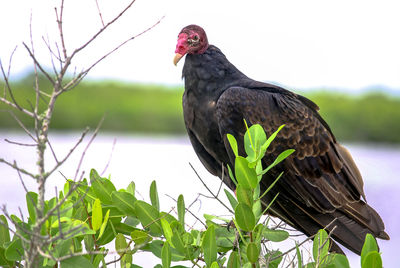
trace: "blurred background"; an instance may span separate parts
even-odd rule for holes
[[[103,55],[127,39],[138,34],[163,18],[159,25],[121,48],[93,69],[81,84],[58,99],[51,127],[51,136],[60,155],[78,139],[82,130],[88,125],[93,129],[105,115],[98,142],[95,141],[83,167],[88,170],[93,167],[103,168],[112,152],[111,161],[106,173],[120,180],[122,188],[133,178],[143,184],[142,188],[145,192],[152,179],[157,179],[161,193],[168,194],[175,191],[170,182],[182,183],[178,193],[197,193],[201,187],[192,187],[198,182],[186,163],[191,161],[203,176],[213,180],[198,161],[187,139],[183,122],[181,100],[183,88],[181,77],[182,62],[176,67],[172,64],[178,32],[187,24],[197,24],[205,28],[210,43],[219,47],[233,64],[251,78],[277,84],[309,98],[320,106],[320,113],[331,127],[338,140],[348,146],[363,175],[368,202],[381,214],[392,240],[380,242],[385,267],[396,267],[397,246],[400,241],[400,212],[395,208],[400,202],[399,164],[400,160],[400,67],[399,2],[392,0],[351,1],[291,0],[281,1],[137,0],[125,16],[98,39],[73,64],[78,71],[88,67]],[[37,58],[51,71],[52,66],[45,40],[52,45],[59,40],[54,8],[59,2],[47,0],[20,0],[0,2],[0,58],[4,67],[8,69],[10,56],[17,45],[11,64],[10,76],[15,97],[26,107],[34,96],[34,79],[31,60],[21,42],[30,43],[30,23]],[[64,20],[64,33],[67,50],[71,51],[85,43],[102,26],[95,0],[75,1],[65,1]],[[16,121],[6,112],[9,108],[0,102],[0,156],[11,161],[17,160],[20,166],[34,167],[35,152],[18,149],[3,140],[27,140]],[[0,165],[0,183],[7,186],[0,189],[0,204],[7,204],[11,213],[24,204],[24,199],[17,200],[18,193],[24,194],[16,173],[8,166]],[[123,9],[129,1],[113,1],[97,0],[98,4],[106,23]],[[79,154],[63,169],[66,174],[74,174]],[[26,126],[33,127],[32,121],[13,111]],[[39,85],[45,92],[50,86],[42,76]],[[349,254],[353,267],[359,266],[357,257]],[[64,181],[55,179],[54,185],[62,185]],[[1,90],[5,82],[0,79]]]

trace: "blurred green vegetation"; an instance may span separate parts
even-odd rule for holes
[[[183,87],[170,87],[158,85],[148,85],[110,81],[85,81],[72,90],[60,96],[56,105],[51,127],[58,130],[81,130],[88,126],[94,129],[101,118],[105,115],[102,131],[111,131],[132,132],[144,134],[185,134],[185,129],[183,121],[181,100],[183,92]],[[400,97],[390,96],[377,90],[359,95],[348,95],[331,91],[320,91],[305,91],[301,93],[319,105],[321,114],[331,127],[339,141],[400,143]],[[34,101],[34,85],[30,76],[13,82],[13,92],[20,105],[29,109]],[[0,102],[0,129],[18,129],[19,125],[8,112],[10,108]],[[32,120],[13,109],[14,114],[28,127],[33,127]],[[41,78],[40,85],[42,90],[48,92],[50,87]],[[41,106],[45,102],[41,100]]]

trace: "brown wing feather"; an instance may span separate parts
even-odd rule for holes
[[[240,155],[244,155],[243,142],[243,137],[245,130],[243,118],[250,124],[258,124],[262,125],[267,135],[271,135],[280,125],[286,124],[268,149],[263,161],[265,166],[271,163],[282,151],[291,148],[296,150],[292,155],[264,176],[261,182],[261,190],[266,189],[275,179],[282,170],[284,175],[263,201],[268,204],[278,191],[278,198],[272,206],[272,214],[279,217],[308,235],[313,235],[318,229],[323,228],[335,219],[337,228],[333,237],[342,244],[360,255],[363,240],[366,233],[372,233],[377,237],[387,239],[383,223],[379,215],[360,198],[364,195],[362,178],[349,152],[342,146],[337,143],[329,127],[318,114],[316,105],[311,105],[295,94],[283,94],[260,89],[256,90],[239,87],[232,87],[224,92],[220,97],[217,103],[216,115],[221,136],[224,137],[229,133],[237,137]],[[336,245],[334,251],[341,252]],[[232,155],[231,149],[227,149],[228,154]]]
[[[295,95],[285,95],[259,90],[253,90],[242,88],[230,88],[219,99],[217,106],[225,109],[220,109],[221,127],[224,131],[231,130],[235,133],[243,133],[244,129],[238,130],[238,125],[243,126],[244,123],[226,119],[233,114],[239,114],[251,124],[261,124],[268,135],[272,134],[280,125],[286,124],[268,149],[267,155],[264,159],[266,166],[280,153],[285,149],[292,148],[297,151],[280,167],[286,171],[286,179],[291,181],[287,184],[307,203],[312,204],[319,212],[331,211],[348,203],[358,201],[362,192],[358,179],[354,178],[354,174],[359,174],[358,170],[353,172],[354,166],[349,166],[337,151],[334,137],[315,115],[316,111],[303,104]],[[310,192],[310,187],[317,189]]]

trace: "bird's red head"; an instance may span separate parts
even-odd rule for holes
[[[208,46],[208,42],[206,34],[203,28],[199,26],[195,25],[188,25],[182,29],[178,36],[178,40],[175,52],[176,54],[174,60],[175,66],[183,56],[187,54],[200,54],[207,50]]]

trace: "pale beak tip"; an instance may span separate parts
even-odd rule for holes
[[[178,53],[176,53],[174,58],[173,61],[174,65],[177,66],[177,64],[183,56],[182,54]]]

